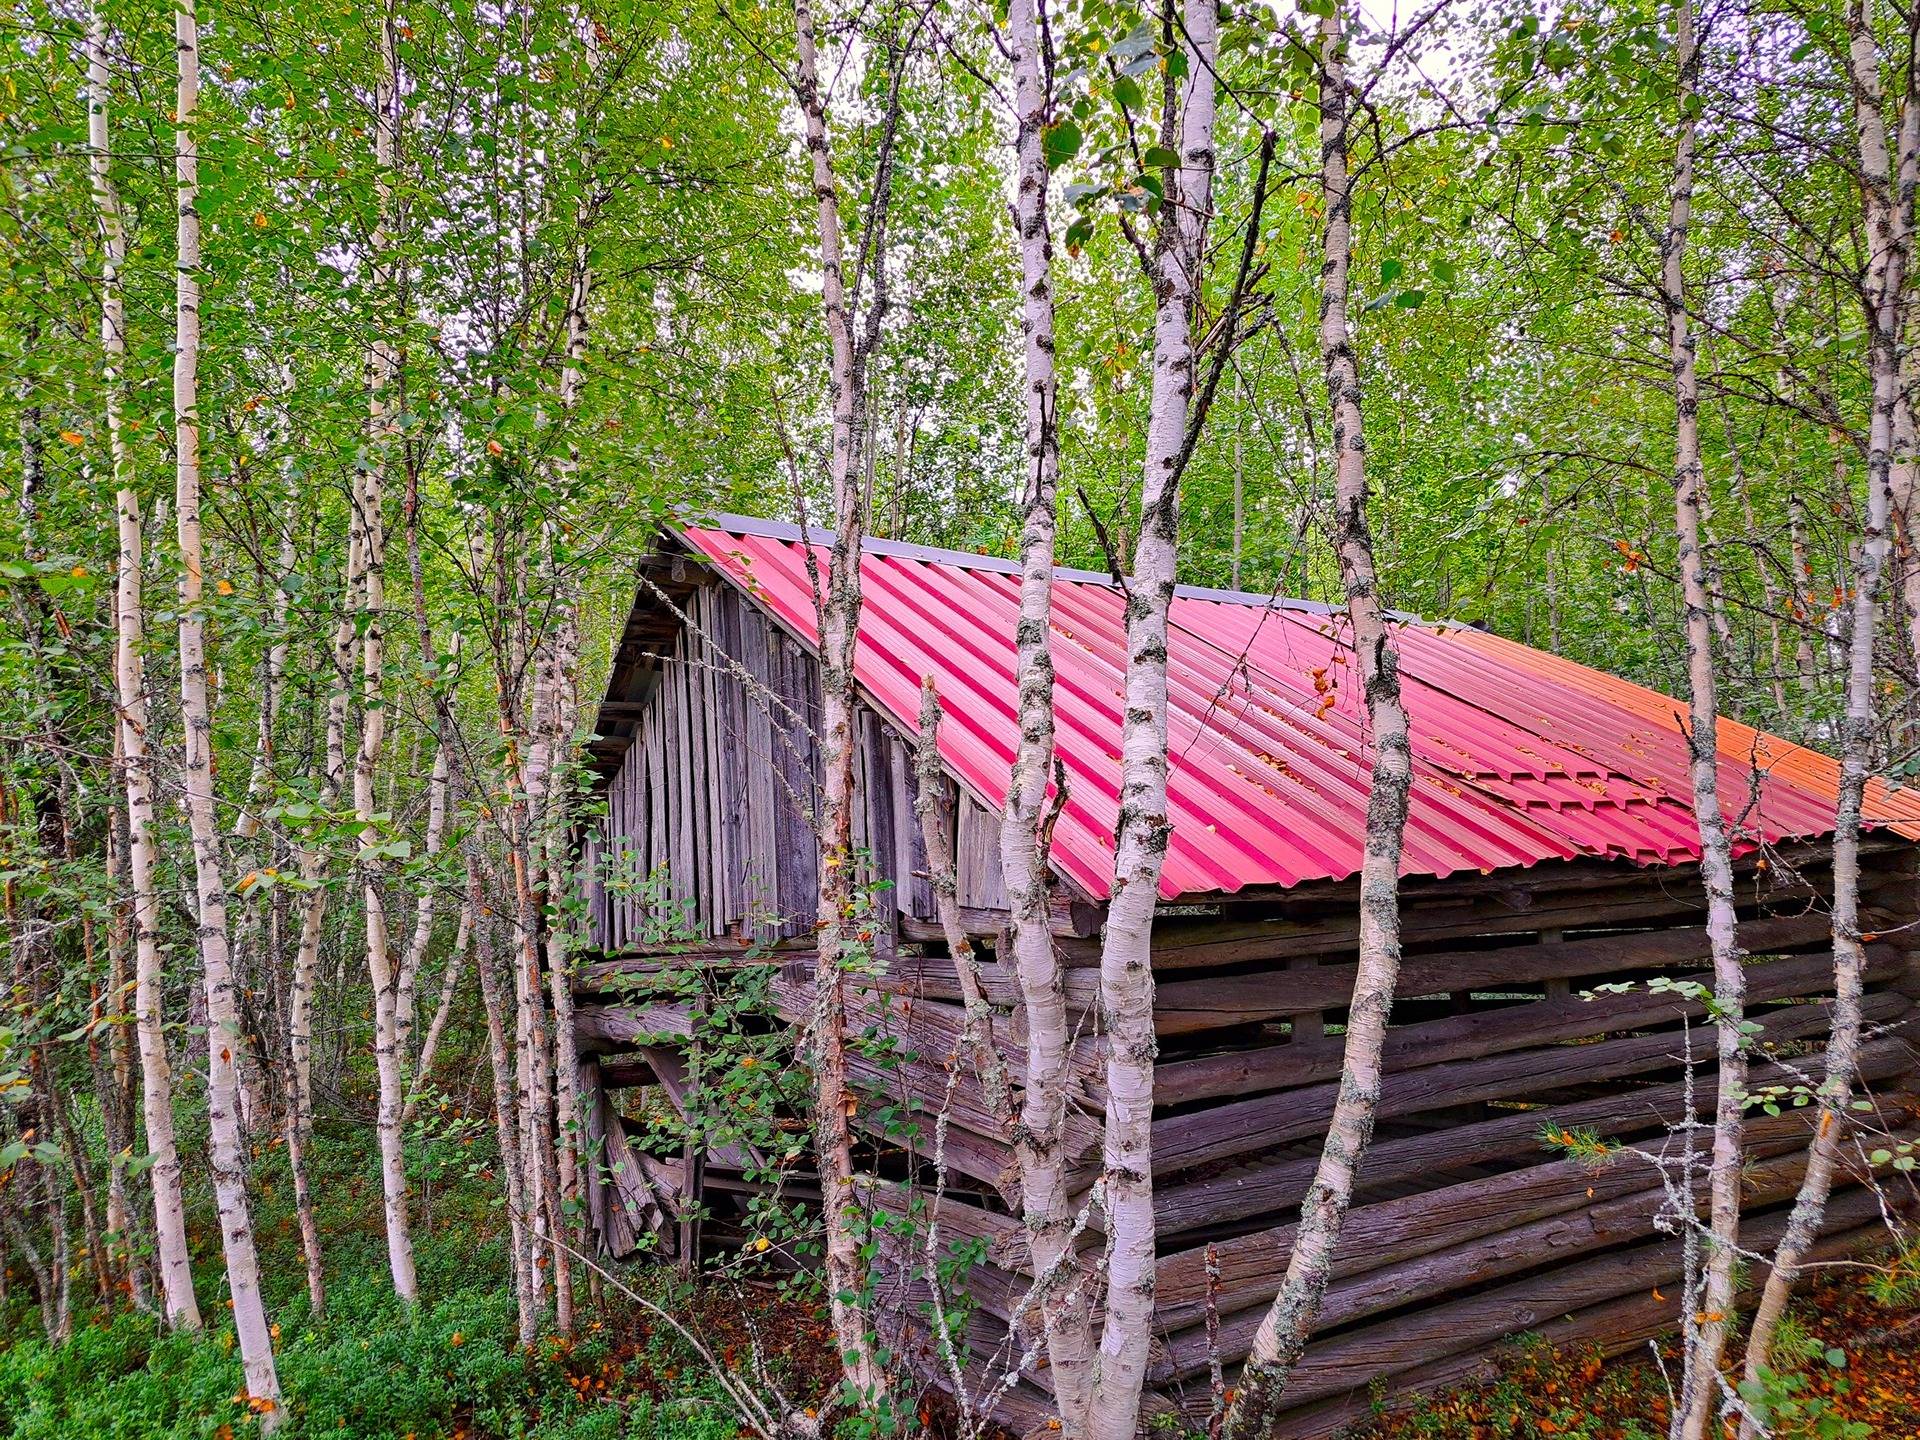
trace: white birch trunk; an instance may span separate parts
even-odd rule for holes
[[[143,543],[141,509],[123,423],[125,308],[120,276],[128,252],[119,196],[110,174],[108,28],[96,4],[89,27],[89,142],[94,198],[103,235],[101,334],[105,415],[116,494],[118,541],[115,668],[118,742],[121,751],[128,819],[127,859],[135,953],[135,1023],[141,1067],[143,1111],[155,1221],[156,1266],[166,1320],[174,1329],[197,1330],[202,1322],[193,1288],[172,1106],[172,1078],[162,1016],[164,964],[160,946],[153,764],[149,741],[144,669]]]
[[[198,402],[200,335],[200,221],[198,213],[198,150],[195,130],[199,76],[197,18],[193,0],[181,0],[175,11],[177,62],[175,181],[178,210],[173,418],[176,456],[176,522],[180,560],[178,641],[185,753],[182,783],[193,849],[199,942],[208,1015],[208,1103],[210,1164],[220,1221],[233,1316],[249,1394],[267,1407],[261,1415],[262,1433],[271,1433],[284,1418],[246,1190],[244,1139],[240,1127],[236,1048],[241,1042],[229,939],[213,769],[213,733],[205,639]]]
[[[1832,927],[1836,993],[1821,1092],[1821,1109],[1808,1166],[1749,1331],[1744,1374],[1753,1381],[1770,1361],[1770,1348],[1806,1252],[1818,1236],[1843,1138],[1861,1035],[1865,960],[1860,924],[1860,844],[1862,809],[1875,737],[1874,650],[1880,591],[1891,543],[1891,477],[1914,190],[1912,179],[1920,158],[1920,104],[1909,72],[1900,127],[1898,171],[1889,150],[1880,56],[1868,0],[1853,0],[1847,11],[1848,47],[1869,253],[1865,282],[1872,402],[1867,447],[1867,510],[1863,535],[1853,549],[1853,591],[1833,854]],[[1742,1436],[1761,1433],[1748,1413],[1741,1422]]]
[[[1042,143],[1051,108],[1043,49],[1044,0],[1011,0],[1008,27],[1015,81],[1016,155],[1015,230],[1021,258],[1026,470],[1022,480],[1021,611],[1016,630],[1019,739],[1002,817],[999,849],[1009,906],[1009,957],[1018,975],[1028,1029],[1027,1075],[1016,1138],[1023,1213],[1056,1403],[1066,1440],[1081,1440],[1090,1419],[1092,1367],[1089,1278],[1074,1252],[1075,1213],[1061,1147],[1072,1058],[1072,1031],[1050,925],[1050,871],[1043,838],[1049,774],[1055,764],[1051,619],[1059,468],[1051,240],[1048,213],[1049,172]]]
[[[1088,1433],[1096,1440],[1129,1440],[1136,1434],[1155,1303],[1155,1232],[1151,1160],[1151,1130],[1156,1049],[1151,937],[1170,826],[1167,813],[1168,614],[1176,580],[1179,469],[1189,448],[1189,417],[1197,386],[1192,327],[1212,202],[1218,9],[1216,0],[1192,0],[1184,12],[1187,75],[1167,82],[1161,144],[1176,146],[1181,164],[1169,168],[1152,259],[1155,294],[1154,361],[1139,527],[1126,606],[1127,653],[1114,876],[1101,953],[1101,1014],[1107,1049],[1102,1188],[1107,1240],[1106,1313],[1094,1366]]]
[[[389,1266],[396,1294],[409,1305],[419,1298],[409,1223],[404,1151],[405,1070],[399,1020],[399,981],[393,965],[378,846],[376,777],[385,737],[384,455],[398,407],[399,351],[382,331],[401,317],[383,313],[371,346],[369,461],[360,473],[354,524],[361,534],[364,563],[361,639],[362,730],[353,772],[354,813],[361,826],[358,863],[361,870],[368,972],[373,991],[374,1041],[378,1096],[376,1121]],[[392,285],[393,178],[398,162],[401,91],[396,18],[389,6],[381,17],[381,69],[376,91],[375,158],[378,219],[370,241],[373,293],[384,312]]]
[[[301,924],[288,991],[287,1032],[289,1078],[288,1113],[284,1130],[293,1182],[312,1314],[325,1313],[324,1267],[306,1162],[306,1143],[312,1132],[312,1023],[327,900],[324,851],[317,844],[301,849],[298,869],[307,888],[301,908]],[[350,523],[341,607],[329,643],[329,685],[324,722],[324,755],[319,808],[331,812],[346,788],[346,737],[355,636],[354,613],[363,584],[364,538],[358,523]],[[358,508],[357,492],[352,502]]]
[[[1371,1137],[1382,1085],[1382,1053],[1400,961],[1399,872],[1412,772],[1408,725],[1398,683],[1398,655],[1380,598],[1368,520],[1361,382],[1349,331],[1348,302],[1352,241],[1352,194],[1349,162],[1351,104],[1342,13],[1335,3],[1320,24],[1319,91],[1324,222],[1319,343],[1331,416],[1336,488],[1335,544],[1346,594],[1355,657],[1374,749],[1360,890],[1358,964],[1344,1045],[1340,1090],[1279,1293],[1257,1332],[1238,1392],[1225,1418],[1224,1434],[1234,1440],[1270,1432],[1291,1373],[1317,1320],[1353,1191],[1355,1173]]]
[[[435,917],[435,885],[423,883],[416,898],[414,927],[397,976],[395,1015],[397,1045],[404,1074],[417,1073],[412,1051],[418,978],[432,939]],[[429,776],[429,814],[423,852],[431,860],[443,850],[450,812],[450,762],[444,739],[436,742],[434,763]],[[424,1063],[416,1068],[423,1073]]]
[[[579,1249],[584,1238],[580,1224],[580,1101],[576,1086],[579,1064],[573,1016],[572,971],[568,931],[560,908],[568,886],[569,751],[577,713],[578,644],[575,601],[563,602],[553,638],[546,724],[550,766],[542,843],[535,859],[543,865],[550,916],[545,932],[549,997],[552,1008],[552,1063],[558,1195],[556,1222],[561,1239]],[[557,1250],[556,1283],[569,1286],[562,1333],[571,1328],[571,1256]]]
[[[819,610],[819,652],[821,669],[818,940],[812,1046],[817,1161],[822,1191],[826,1285],[831,1320],[845,1380],[863,1404],[881,1404],[887,1393],[886,1376],[876,1358],[865,1308],[866,1274],[858,1231],[860,1206],[854,1186],[850,1118],[856,1102],[847,1085],[843,953],[847,947],[847,910],[852,897],[851,813],[855,707],[854,667],[861,596],[859,570],[864,528],[864,500],[856,451],[863,428],[858,357],[843,268],[838,192],[818,70],[814,16],[808,0],[796,0],[796,93],[803,115],[817,215],[823,305],[831,349],[829,388],[832,416],[830,475],[835,517],[835,537]]]
[[[519,1117],[522,1103],[515,1066],[509,1051],[505,1018],[506,1000],[494,960],[491,912],[486,906],[478,868],[469,863],[467,904],[474,917],[474,954],[487,1025],[489,1063],[494,1089],[496,1128],[502,1171],[501,1181],[510,1224],[510,1251],[518,1317],[518,1339],[523,1350],[532,1347],[538,1336],[538,1285],[533,1264],[530,1195],[520,1138]]]
[[[1683,1297],[1684,1375],[1670,1427],[1676,1437],[1705,1440],[1719,1388],[1719,1364],[1735,1298],[1741,1207],[1741,1181],[1747,1061],[1742,1030],[1746,990],[1744,960],[1737,941],[1730,838],[1719,800],[1715,611],[1720,594],[1703,536],[1704,506],[1696,351],[1688,313],[1684,261],[1691,219],[1696,131],[1695,88],[1699,59],[1691,0],[1679,0],[1675,44],[1677,131],[1669,219],[1663,242],[1661,294],[1669,335],[1669,359],[1675,394],[1675,526],[1682,583],[1692,739],[1690,773],[1707,903],[1707,931],[1713,962],[1718,1083],[1709,1185],[1710,1206],[1705,1275],[1700,1294]]]

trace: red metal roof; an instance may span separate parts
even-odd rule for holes
[[[1403,873],[1436,876],[1590,856],[1661,865],[1699,858],[1679,702],[1575,663],[1474,630],[1404,620],[1394,626],[1416,763]],[[1351,876],[1361,865],[1371,754],[1343,613],[1296,602],[1181,587],[1171,611],[1169,812],[1173,827],[1160,890],[1169,899]],[[946,708],[940,747],[947,768],[993,808],[1004,800],[1015,743],[1017,567],[1006,561],[871,540],[864,555],[857,679],[872,702],[909,733],[916,731],[921,680],[931,674]],[[1057,748],[1070,789],[1052,840],[1055,867],[1095,899],[1110,891],[1125,653],[1122,594],[1107,576],[1060,570],[1054,592]],[[1831,833],[1838,768],[1830,758],[1728,720],[1720,725],[1722,807],[1752,836],[1769,842]],[[722,516],[711,528],[684,528],[684,540],[804,640],[817,637],[813,596],[797,529]],[[1869,817],[1920,838],[1920,797],[1874,782]]]

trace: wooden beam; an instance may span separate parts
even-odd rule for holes
[[[1590,1130],[1601,1137],[1636,1134],[1670,1123],[1685,1112],[1685,1083],[1675,1081],[1593,1098],[1546,1105],[1471,1124],[1452,1126],[1417,1136],[1379,1139],[1369,1149],[1360,1178],[1363,1187],[1385,1185],[1473,1166],[1539,1156],[1539,1135],[1543,1126]],[[1155,1196],[1156,1226],[1162,1236],[1170,1238],[1192,1230],[1280,1212],[1301,1202],[1319,1162],[1315,1153],[1284,1156],[1194,1180],[1159,1186]],[[1908,1071],[1913,1061],[1906,1040],[1892,1037],[1863,1046],[1858,1069],[1863,1082],[1879,1081]],[[1799,1075],[1773,1064],[1754,1065],[1749,1086],[1796,1083]],[[1713,1074],[1700,1075],[1693,1086],[1696,1108],[1711,1109],[1717,1088]]]
[[[1512,1098],[1651,1071],[1672,1069],[1680,1063],[1681,1036],[1677,1032],[1619,1037],[1581,1046],[1552,1046],[1385,1075],[1378,1115],[1384,1118],[1480,1101]],[[1339,1087],[1337,1082],[1291,1090],[1158,1120],[1153,1125],[1152,1152],[1155,1175],[1168,1174],[1320,1134],[1331,1116]],[[1830,1025],[1829,1006],[1809,1004],[1757,1015],[1762,1043],[1823,1035]],[[1880,995],[1867,998],[1862,1008],[1872,1023],[1905,1014],[1911,1008],[1903,995]],[[1702,1058],[1710,1053],[1702,1039]]]
[[[1704,1004],[1642,990],[1588,1000],[1571,995],[1389,1028],[1383,1060],[1390,1070],[1483,1056],[1617,1030],[1648,1027],[1706,1014]],[[1276,1045],[1166,1062],[1156,1067],[1155,1098],[1162,1105],[1186,1104],[1202,1099],[1238,1096],[1333,1078],[1340,1073],[1341,1057],[1338,1047],[1310,1048]],[[1755,965],[1749,968],[1750,1004],[1816,993],[1831,985],[1831,960],[1821,954]],[[1892,951],[1876,945],[1869,964],[1876,981],[1892,978],[1900,969]],[[1686,978],[1711,983],[1711,972],[1700,972]]]

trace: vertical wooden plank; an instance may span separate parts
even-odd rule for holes
[[[644,743],[645,716],[634,727],[632,744],[627,753],[627,818],[625,838],[627,853],[625,862],[630,880],[644,880],[648,865],[648,830],[649,826],[646,763]],[[626,944],[632,945],[639,936],[641,924],[641,897],[631,886],[623,903]]]
[[[709,933],[716,936],[725,933],[729,922],[728,843],[725,796],[725,771],[727,752],[720,655],[717,651],[717,610],[712,589],[705,590],[708,644],[703,650],[702,684],[705,701],[707,756],[707,781],[706,798],[711,836],[709,861],[712,887]]]
[[[609,802],[609,842],[617,868],[614,873],[623,877],[630,871],[633,848],[632,833],[634,814],[631,797],[635,778],[635,754],[630,745],[622,759]],[[609,895],[609,921],[616,947],[623,948],[627,945],[630,922],[630,900],[624,893]]]
[[[896,912],[896,899],[893,891],[897,884],[895,852],[898,845],[893,830],[893,778],[891,770],[887,729],[876,714],[862,707],[863,750],[862,791],[863,809],[868,817],[868,833],[872,854],[872,879],[886,882],[889,890],[878,898],[878,918],[889,920]]]
[[[956,875],[959,903],[964,907],[1005,911],[1008,906],[998,848],[998,819],[968,795],[961,794],[958,807],[956,850]]]
[[[1326,1031],[1323,1011],[1309,1011],[1292,1014],[1288,1017],[1291,1043],[1310,1043],[1324,1039]],[[1296,970],[1316,968],[1319,962],[1312,956],[1298,956],[1288,960],[1288,968]]]
[[[744,851],[743,880],[747,910],[757,938],[764,942],[773,939],[776,931],[769,918],[779,902],[772,863],[776,850],[776,743],[765,695],[743,695],[746,740],[747,844]],[[742,661],[757,686],[770,689],[771,661],[767,620],[742,599],[737,608],[741,623]]]
[[[672,723],[666,734],[667,762],[672,779],[674,857],[678,872],[674,895],[684,904],[697,901],[696,833],[694,825],[688,677],[684,656],[685,633],[676,647],[672,670]]]
[[[1555,977],[1546,979],[1544,995],[1546,999],[1565,998],[1572,993],[1572,977]],[[1559,928],[1548,928],[1539,932],[1539,943],[1543,945],[1556,945],[1564,942],[1564,931]]]
[[[707,873],[705,787],[705,747],[702,720],[702,691],[698,662],[699,642],[692,630],[683,630],[679,650],[683,697],[683,723],[685,787],[688,814],[690,891],[694,902],[690,917],[701,935],[706,934],[711,899]],[[686,601],[689,617],[697,619],[697,592]]]
[[[590,931],[594,947],[603,951],[607,949],[609,940],[603,917],[604,888],[599,879],[600,825],[598,821],[589,821],[584,829],[581,857],[581,898],[589,918]]]
[[[683,670],[686,693],[687,791],[690,825],[695,906],[693,916],[701,935],[711,935],[713,910],[712,817],[708,803],[709,771],[707,738],[706,669],[702,658],[703,645],[691,629],[683,635]],[[697,608],[689,613],[698,616]]]
[[[778,721],[782,739],[777,739],[775,752],[784,784],[776,787],[777,819],[776,852],[773,859],[782,937],[798,934],[800,919],[806,912],[807,895],[799,864],[805,843],[800,839],[806,823],[800,807],[810,794],[805,764],[808,737],[805,725],[804,693],[796,673],[796,646],[786,635],[774,632],[770,652],[774,673],[773,688],[786,706]]]
[[[667,688],[663,678],[655,692],[654,700],[646,716],[647,749],[646,756],[648,839],[647,862],[650,874],[670,866],[671,859],[669,846],[670,794],[664,765],[663,720]],[[672,893],[670,874],[668,893]]]
[[[747,814],[746,769],[760,763],[748,746],[746,734],[746,707],[750,703],[741,682],[729,666],[718,677],[724,728],[721,737],[721,812],[725,841],[725,902],[722,912],[724,925],[730,929],[743,923],[747,913],[746,890]],[[741,655],[740,640],[739,597],[729,586],[716,589],[717,639],[727,660],[738,663]]]
[[[889,744],[892,770],[895,778],[893,805],[896,833],[905,836],[905,843],[899,847],[899,872],[896,879],[904,912],[917,919],[930,920],[936,918],[936,908],[930,880],[923,833],[915,806],[919,789],[912,759],[905,742],[896,737],[890,737]]]

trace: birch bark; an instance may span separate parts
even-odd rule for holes
[[[172,1107],[172,1076],[164,1032],[163,999],[164,962],[160,946],[153,766],[149,745],[144,666],[143,542],[141,508],[123,422],[126,321],[121,276],[128,250],[119,195],[111,174],[107,22],[96,5],[90,17],[88,45],[89,141],[93,194],[103,237],[101,333],[105,417],[116,496],[118,542],[115,665],[117,725],[128,820],[127,860],[135,954],[134,1010],[142,1079],[142,1099],[155,1223],[156,1264],[164,1313],[173,1329],[197,1330],[202,1322],[193,1288]]]
[[[1020,615],[1016,630],[1019,737],[999,836],[1004,883],[1009,899],[1009,950],[1019,980],[1028,1028],[1027,1076],[1015,1138],[1025,1225],[1056,1402],[1066,1440],[1083,1437],[1090,1417],[1092,1366],[1089,1279],[1074,1253],[1075,1215],[1062,1148],[1073,1043],[1060,962],[1054,948],[1049,915],[1050,874],[1043,833],[1049,774],[1055,764],[1051,620],[1059,467],[1051,243],[1048,207],[1049,172],[1042,142],[1051,111],[1046,0],[1011,0],[1007,25],[1015,80],[1015,227],[1021,262],[1026,469],[1022,492]]]
[[[260,1416],[263,1434],[276,1429],[284,1416],[263,1297],[246,1187],[244,1139],[241,1132],[235,1048],[241,1041],[229,939],[213,771],[213,729],[206,658],[198,402],[201,307],[197,107],[199,71],[197,16],[193,0],[181,0],[174,12],[178,74],[175,109],[175,186],[178,205],[173,403],[176,461],[176,524],[180,561],[178,641],[184,739],[182,783],[194,858],[196,911],[208,1017],[208,1101],[210,1164],[220,1220],[232,1310],[249,1395],[267,1407]]]
[[[1860,924],[1860,844],[1862,809],[1875,738],[1874,651],[1880,591],[1891,543],[1893,443],[1898,400],[1915,173],[1920,164],[1920,78],[1909,68],[1900,117],[1897,166],[1890,150],[1880,53],[1869,0],[1852,0],[1847,9],[1848,54],[1860,173],[1865,200],[1868,259],[1864,284],[1872,399],[1867,448],[1867,506],[1863,533],[1853,549],[1853,588],[1833,851],[1833,936],[1835,997],[1821,1088],[1821,1107],[1807,1169],[1749,1330],[1744,1376],[1755,1382],[1769,1362],[1772,1341],[1806,1253],[1819,1234],[1843,1138],[1861,1035],[1865,959]],[[1762,1433],[1752,1413],[1742,1413],[1742,1437]],[[1920,24],[1919,14],[1906,17],[1909,47]]]
[[[1746,993],[1744,959],[1737,940],[1730,838],[1719,800],[1718,714],[1714,611],[1719,589],[1703,538],[1703,488],[1696,350],[1687,303],[1684,262],[1690,227],[1696,148],[1698,50],[1692,0],[1678,0],[1675,43],[1677,135],[1667,229],[1664,234],[1660,291],[1669,337],[1669,360],[1675,395],[1675,525],[1682,582],[1692,738],[1690,773],[1707,903],[1707,932],[1713,961],[1718,1082],[1709,1184],[1709,1230],[1703,1293],[1684,1299],[1685,1373],[1670,1427],[1677,1438],[1704,1440],[1715,1406],[1720,1362],[1735,1296],[1741,1209],[1741,1181],[1747,1061],[1742,1026]]]
[[[470,860],[468,868],[468,905],[474,916],[474,954],[486,1018],[489,1063],[494,1089],[496,1132],[501,1157],[502,1183],[510,1226],[510,1249],[518,1317],[518,1339],[523,1350],[532,1347],[538,1336],[538,1289],[531,1243],[530,1191],[520,1139],[519,1113],[521,1104],[515,1066],[508,1045],[505,1018],[506,1001],[494,957],[492,913],[486,905],[479,869]]]
[[[1087,1432],[1096,1440],[1130,1440],[1138,1429],[1140,1399],[1151,1339],[1155,1289],[1155,1232],[1151,1162],[1151,1129],[1156,1048],[1151,940],[1170,826],[1167,811],[1168,614],[1176,581],[1179,471],[1189,450],[1190,411],[1197,389],[1192,327],[1212,206],[1218,8],[1216,0],[1191,0],[1184,13],[1185,79],[1166,78],[1161,144],[1178,150],[1179,163],[1163,171],[1166,196],[1156,228],[1152,270],[1155,294],[1154,361],[1139,527],[1125,609],[1127,652],[1114,875],[1101,951],[1101,1015],[1107,1050],[1102,1186],[1107,1238],[1106,1313],[1094,1365]]]
[[[812,1040],[816,1145],[825,1233],[825,1267],[830,1315],[845,1380],[860,1404],[885,1404],[887,1375],[878,1363],[863,1301],[868,1284],[860,1234],[864,1219],[854,1184],[850,1120],[857,1103],[847,1084],[844,966],[850,943],[848,920],[853,901],[851,827],[855,705],[854,668],[861,597],[859,570],[866,509],[857,448],[864,429],[862,356],[855,338],[843,262],[839,200],[818,65],[814,15],[808,0],[795,0],[796,50],[795,92],[802,112],[816,209],[824,311],[831,351],[829,382],[832,425],[829,471],[836,527],[823,594],[819,594],[820,754],[818,941]],[[880,247],[877,274],[886,263]]]
[[[1398,678],[1398,653],[1381,604],[1367,513],[1362,389],[1348,324],[1348,291],[1352,252],[1352,191],[1349,165],[1351,102],[1342,11],[1336,2],[1320,23],[1319,92],[1324,225],[1319,340],[1332,426],[1336,490],[1335,542],[1374,753],[1360,885],[1361,906],[1357,970],[1344,1047],[1340,1089],[1279,1293],[1259,1329],[1222,1433],[1231,1440],[1269,1433],[1279,1412],[1286,1383],[1317,1320],[1353,1191],[1355,1172],[1371,1137],[1382,1085],[1382,1053],[1400,961],[1399,871],[1412,772],[1408,725]]]
[[[376,779],[385,737],[384,459],[399,408],[400,351],[385,329],[403,318],[389,313],[378,325],[370,349],[368,462],[360,469],[353,523],[360,535],[364,567],[361,601],[361,736],[353,770],[354,811],[361,826],[357,861],[362,880],[367,967],[373,991],[374,1047],[378,1090],[377,1129],[389,1266],[396,1294],[409,1305],[419,1298],[408,1212],[403,1126],[406,1086],[399,1018],[399,979],[394,970],[383,884],[382,840],[376,820]],[[383,307],[390,300],[395,282],[392,228],[395,221],[394,178],[398,164],[402,80],[399,67],[397,21],[390,5],[381,14],[380,69],[375,98],[375,180],[379,214],[369,244],[374,293]]]

